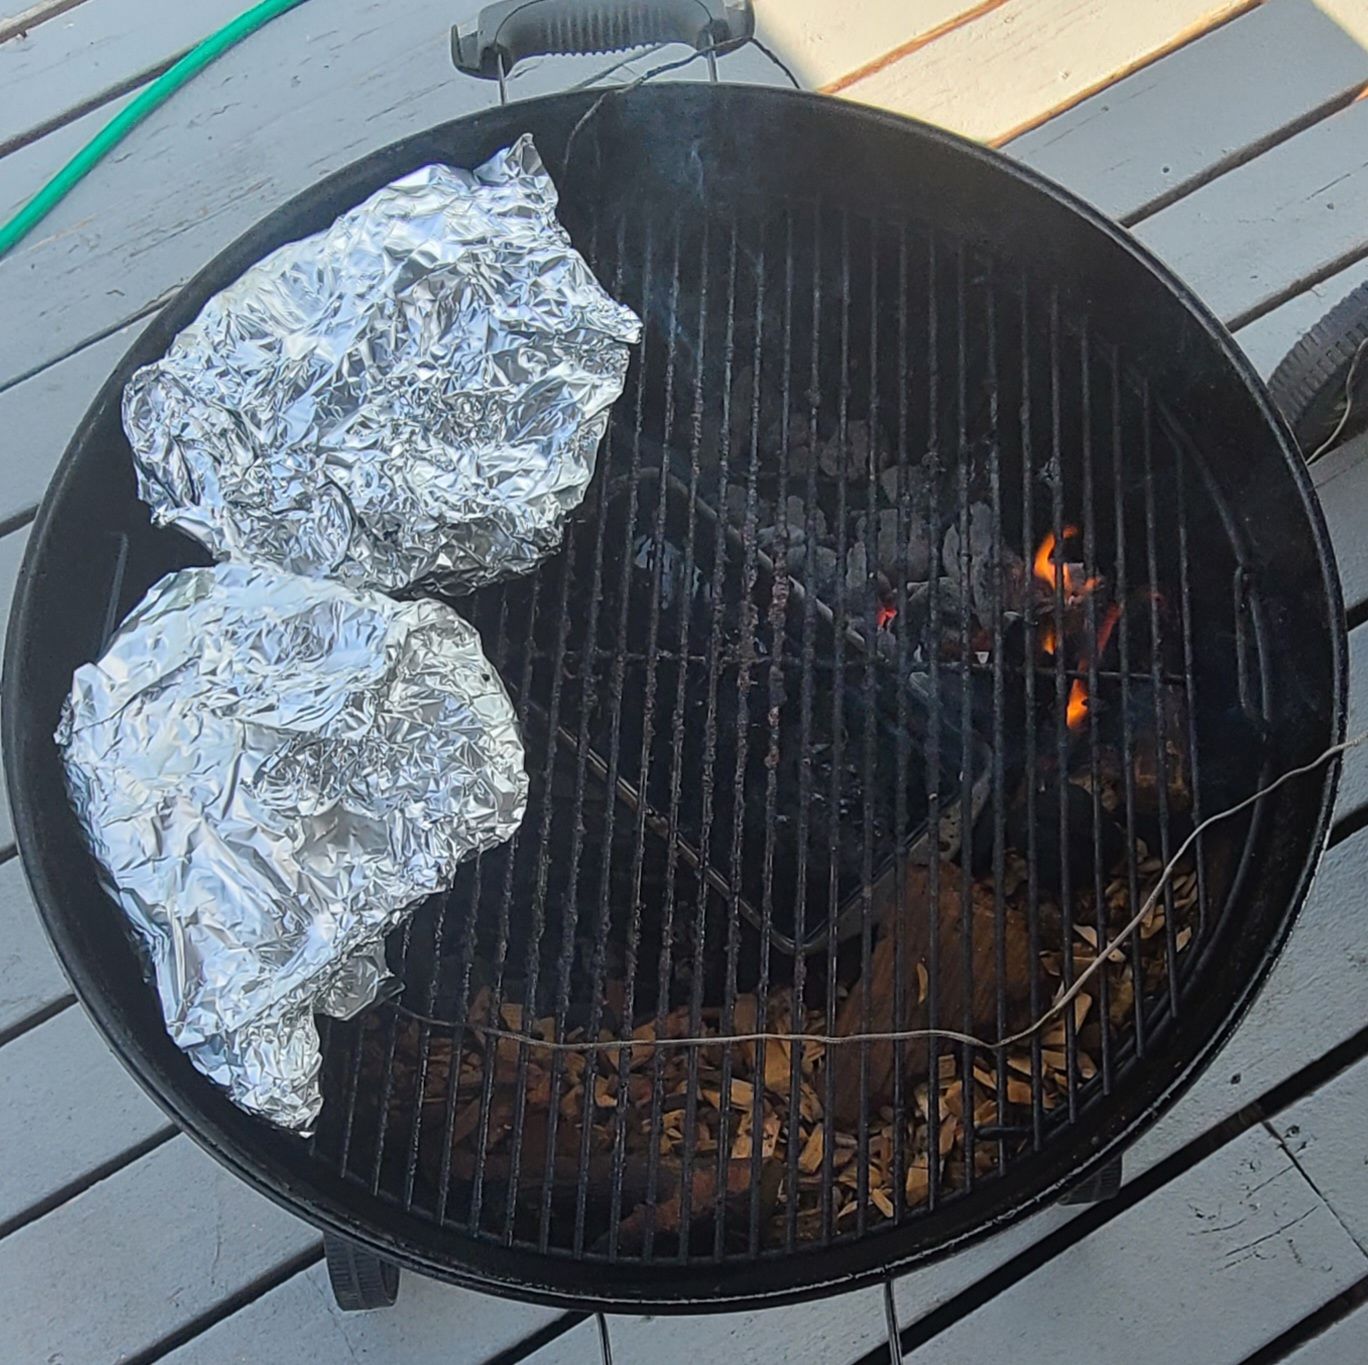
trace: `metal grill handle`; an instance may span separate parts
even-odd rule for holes
[[[499,0],[452,30],[452,57],[457,70],[483,79],[503,79],[521,59],[534,55],[607,53],[667,42],[683,42],[715,53],[748,40],[754,34],[754,16],[750,0]]]

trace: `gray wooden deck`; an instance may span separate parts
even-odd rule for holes
[[[1368,273],[1368,10],[1368,0],[968,0],[756,0],[763,34],[808,86],[927,118],[999,145],[1114,214],[1194,285],[1266,374],[1303,329]],[[1362,899],[1368,860],[1368,750],[1349,754],[1331,847],[1283,959],[1228,1047],[1199,1083],[1128,1155],[1122,1196],[1087,1210],[1056,1208],[894,1286],[909,1361],[970,1361],[1010,1351],[1015,1360],[1266,1362],[1357,1365],[1368,1359],[1368,950]],[[598,1361],[594,1323],[406,1277],[396,1311],[344,1318],[331,1305],[317,1232],[249,1190],[173,1129],[109,1054],[73,999],[37,925],[0,803],[0,1362],[311,1362]],[[212,68],[135,133],[0,270],[0,626],[42,488],[101,379],[172,289],[266,211],[321,175],[401,135],[490,103],[493,93],[450,70],[445,33],[473,0],[333,0],[303,5]],[[247,0],[0,0],[0,215],[7,215],[148,78]],[[617,1361],[857,1361],[886,1341],[882,1294],[872,1290],[807,1305],[685,1320],[612,1319]],[[1368,727],[1368,441],[1330,455],[1317,472],[1343,575],[1352,631],[1351,733]],[[601,68],[589,59],[533,64],[512,83],[518,96],[563,87]],[[752,49],[722,62],[723,79],[775,82],[778,74]]]

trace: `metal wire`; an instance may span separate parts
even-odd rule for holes
[[[1177,867],[1205,830],[1244,811],[1295,778],[1313,772],[1328,761],[1368,742],[1368,730],[1327,749],[1314,759],[1289,770],[1229,808],[1212,815],[1186,837],[1158,875],[1155,886],[1126,926],[1101,947],[1093,960],[1045,1012],[1025,1028],[995,1040],[986,1040],[964,1032],[941,1028],[879,1031],[871,1033],[828,1034],[804,1032],[751,1032],[649,1040],[550,1042],[491,1026],[478,1030],[489,1036],[515,1039],[546,1051],[608,1051],[645,1046],[665,1048],[739,1044],[764,1040],[791,1043],[816,1042],[828,1046],[940,1038],[994,1051],[1026,1041],[1067,1008],[1115,950],[1123,946],[1157,904]],[[440,1024],[447,1022],[409,1013],[416,1020]]]

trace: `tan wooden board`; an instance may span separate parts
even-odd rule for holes
[[[1113,81],[1141,64],[1250,7],[1249,0],[1146,0],[1142,3],[1118,5],[1110,0],[1009,0],[974,21],[843,89],[843,96],[921,118],[986,142],[1005,139]]]

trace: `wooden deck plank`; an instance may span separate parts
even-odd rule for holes
[[[100,0],[78,7],[0,45],[0,146],[46,125],[102,91],[176,56],[243,11],[240,0],[198,0],[194,3],[160,6],[153,22],[145,0]]]
[[[922,118],[972,137],[988,141],[1003,139],[1112,81],[1128,70],[1248,7],[1249,0],[1148,0],[1143,4],[1119,6],[1104,0],[1011,0],[975,20],[842,90],[845,97]]]
[[[487,1361],[561,1316],[557,1310],[486,1296],[414,1275],[404,1275],[394,1310],[346,1315],[337,1309],[328,1282],[326,1267],[321,1263],[302,1271],[163,1359],[169,1365],[256,1365],[260,1362],[290,1361],[297,1365],[328,1365],[345,1360],[408,1365],[451,1365],[457,1361]]]
[[[1135,233],[1195,289],[1218,316],[1235,321],[1275,298],[1293,281],[1309,277],[1340,259],[1348,249],[1368,247],[1368,100],[1354,103],[1141,223]]]
[[[137,91],[131,91],[0,157],[0,220],[9,218],[122,108],[136,96]],[[115,164],[128,155],[129,148],[111,154],[111,163]]]
[[[1143,1169],[1229,1117],[1358,1032],[1368,1018],[1368,945],[1359,931],[1362,889],[1368,840],[1357,836],[1328,851],[1284,950],[1237,1030],[1203,1075],[1154,1129],[1127,1154],[1128,1174]]]
[[[1332,1084],[1322,1087],[1286,1113],[1275,1117],[1269,1122],[1295,1163],[1326,1201],[1357,1244],[1368,1253],[1368,1123],[1368,1058],[1357,1063]]]
[[[0,1316],[0,1359],[17,1362],[38,1359],[71,1365],[117,1360],[152,1345],[277,1266],[319,1244],[318,1233],[255,1192],[184,1137],[178,1137],[0,1241],[0,1282],[6,1286],[6,1309]]]
[[[779,1359],[787,1365],[821,1365],[852,1360],[886,1340],[886,1321],[882,1289],[867,1289],[815,1301],[742,1313],[686,1315],[682,1317],[612,1316],[608,1322],[614,1360],[649,1361],[654,1365],[694,1365],[702,1357],[733,1365],[767,1365]],[[599,1365],[597,1325],[590,1320],[533,1354],[534,1365]]]
[[[12,858],[0,865],[0,1033],[7,1033],[25,1020],[70,994],[70,988],[47,942],[31,898],[19,859]]]
[[[1363,1365],[1365,1354],[1365,1344],[1368,1340],[1368,1303],[1364,1303],[1320,1334],[1298,1347],[1283,1359],[1282,1365]]]
[[[0,525],[35,510],[67,445],[101,386],[148,321],[144,318],[121,329],[0,394],[0,426],[4,477],[0,492]]]
[[[830,0],[754,0],[757,35],[784,59],[806,88],[824,88],[851,78],[856,72],[916,44],[936,41],[952,26],[985,9],[984,0],[919,0],[914,4],[862,4],[857,15],[842,16],[843,22],[835,22]]]
[[[1112,1365],[1200,1359],[1210,1365],[1232,1365],[1363,1276],[1368,1261],[1271,1133],[1257,1126],[1103,1228],[1076,1244],[908,1357],[909,1362],[987,1360],[1010,1342],[1013,1357],[1024,1360],[1107,1360]]]
[[[80,1008],[73,1006],[0,1049],[0,1150],[6,1154],[0,1165],[0,1227],[91,1175],[126,1151],[172,1129],[168,1119],[126,1073]]]
[[[1324,108],[1330,101],[1347,99],[1368,81],[1368,0],[1270,0],[1011,142],[1006,149],[1013,157],[1062,182],[1112,216],[1126,218],[1222,167],[1250,147]]]

